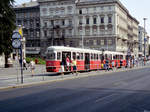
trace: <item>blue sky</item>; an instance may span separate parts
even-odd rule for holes
[[[130,14],[134,17],[139,21],[141,26],[143,26],[144,22],[143,19],[144,17],[147,18],[146,23],[146,29],[149,35],[150,35],[150,11],[149,13],[150,9],[150,0],[120,0],[125,7],[129,10]],[[31,0],[15,0],[17,4],[19,4],[30,1]]]

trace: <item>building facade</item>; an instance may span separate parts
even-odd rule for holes
[[[39,55],[40,53],[40,8],[38,2],[34,1],[30,1],[30,2],[19,5],[14,7],[14,10],[16,14],[16,23],[17,27],[18,25],[23,27],[23,36],[25,37],[26,45],[26,54],[29,55]]]
[[[139,26],[139,36],[138,34],[139,40],[139,56],[144,56],[144,48],[145,50],[145,55],[148,56],[149,54],[149,37],[146,31],[145,30],[145,34],[144,33],[144,28],[141,26]],[[145,37],[144,39],[144,34],[145,36]],[[144,43],[144,41],[145,41],[145,42]]]
[[[40,15],[41,27],[41,37],[42,41],[40,42],[45,43],[41,47],[44,49],[49,46],[52,45],[61,45],[77,47],[91,48],[92,49],[103,50],[101,49],[107,50],[118,51],[130,54],[135,54],[133,55],[138,56],[138,26],[139,22],[133,17],[131,16],[129,12],[122,4],[119,0],[64,0],[38,0],[38,1],[40,5],[40,11],[41,17]]]

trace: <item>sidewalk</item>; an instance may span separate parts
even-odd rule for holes
[[[0,89],[5,89],[9,88],[22,87],[34,85],[47,83],[52,82],[60,81],[65,80],[79,78],[91,76],[98,75],[110,74],[110,73],[114,72],[129,71],[127,70],[139,69],[144,67],[150,67],[149,64],[147,66],[143,66],[137,67],[131,69],[129,68],[123,68],[112,71],[112,70],[105,72],[105,70],[101,70],[89,72],[79,73],[79,75],[77,76],[74,74],[67,74],[63,76],[62,75],[58,75],[53,73],[46,72],[45,65],[36,65],[35,74],[32,78],[30,69],[24,70],[23,73],[23,84],[21,84],[21,73],[20,68],[16,66],[17,67],[7,68],[0,68]]]

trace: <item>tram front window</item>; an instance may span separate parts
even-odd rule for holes
[[[47,59],[51,60],[55,60],[55,53],[48,53],[47,55]]]

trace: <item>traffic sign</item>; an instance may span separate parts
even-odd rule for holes
[[[21,34],[20,36],[19,32],[14,32],[12,36],[12,39],[21,39]]]
[[[20,48],[21,46],[21,41],[18,39],[14,39],[12,42],[12,46],[16,49]]]

